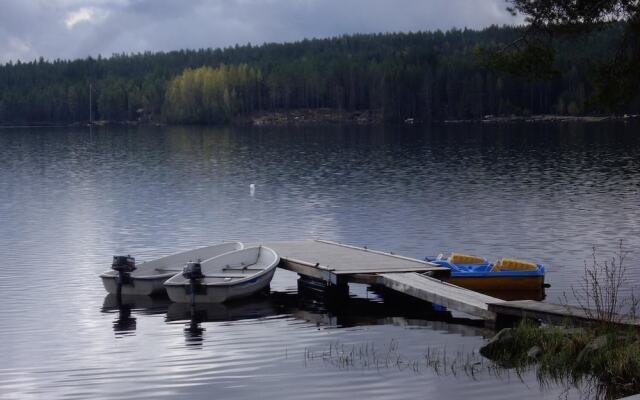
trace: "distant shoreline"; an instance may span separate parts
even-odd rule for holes
[[[295,126],[350,125],[372,126],[395,125],[463,124],[475,124],[479,123],[488,124],[531,123],[596,123],[600,122],[640,120],[640,114],[627,115],[585,116],[550,115],[534,115],[522,116],[518,115],[502,116],[496,116],[488,115],[480,119],[470,119],[435,121],[427,122],[411,118],[407,118],[401,122],[390,123],[384,121],[382,110],[374,110],[350,111],[322,108],[317,109],[300,109],[294,110],[261,112],[221,125],[203,124],[199,126],[249,126],[262,127]],[[41,122],[0,124],[0,129],[45,128],[93,127],[114,126],[181,126],[185,124],[170,124],[150,119],[142,121],[111,121],[101,120],[92,122],[52,123]]]
[[[544,123],[555,122],[584,122],[588,123],[612,121],[623,121],[636,119],[640,119],[640,115],[637,114],[631,115],[626,114],[621,116],[616,115],[594,116],[573,116],[561,115],[545,114],[543,115],[517,116],[516,115],[508,116],[485,116],[484,118],[475,120],[446,120],[442,122],[449,124],[454,123],[474,123],[478,122],[487,123],[504,123],[525,122],[529,123],[534,122]]]

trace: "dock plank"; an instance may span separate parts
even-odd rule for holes
[[[499,304],[504,301],[499,299],[476,292],[472,291],[429,277],[416,273],[386,273],[381,275],[384,286],[411,296],[452,309],[464,312],[470,315],[486,319],[493,320],[496,316],[495,312],[489,309],[489,304]]]
[[[489,310],[497,314],[520,318],[530,318],[552,323],[563,323],[571,319],[575,320],[579,322],[589,323],[598,322],[591,315],[581,308],[573,306],[546,303],[530,300],[518,300],[516,301],[506,301],[489,305]],[[640,320],[632,318],[628,316],[619,316],[619,321],[620,325],[633,326],[640,326]]]
[[[432,263],[388,253],[351,246],[323,240],[300,240],[296,241],[267,242],[263,245],[270,247],[276,251],[283,260],[288,260],[293,264],[300,260],[307,267],[311,266],[324,271],[328,271],[335,275],[343,275],[394,272],[448,272],[448,270]]]

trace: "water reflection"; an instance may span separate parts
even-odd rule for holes
[[[132,304],[127,304],[122,302],[119,296],[113,296],[116,297],[116,302],[115,306],[107,307],[103,306],[102,311],[105,312],[117,312],[117,316],[112,324],[116,338],[129,335],[134,335],[136,328],[136,318],[132,316]]]
[[[113,325],[113,329],[116,337],[135,334],[136,324],[136,318],[131,316],[131,309],[125,306],[119,308],[118,317],[114,320]]]
[[[133,313],[144,315],[164,314],[171,301],[165,296],[156,297],[125,295],[108,294],[103,301],[101,312],[117,314],[112,324],[116,338],[131,335],[135,335],[137,320]]]
[[[120,299],[115,295],[107,295],[100,310],[104,313],[115,314],[116,318],[112,322],[113,330],[117,338],[135,334],[138,317],[146,315],[150,316],[166,314],[164,319],[168,323],[185,322],[184,335],[187,346],[201,345],[205,338],[206,324],[214,322],[229,322],[247,320],[255,320],[282,315],[288,315],[323,328],[343,328],[378,325],[416,326],[466,335],[485,335],[487,331],[482,320],[454,315],[449,311],[422,301],[389,291],[371,289],[375,295],[373,299],[354,297],[337,298],[321,291],[305,289],[304,283],[299,283],[300,292],[273,292],[267,296],[260,296],[223,303],[205,304],[172,303],[166,296],[155,297],[145,296],[124,296]]]
[[[187,303],[171,303],[167,309],[166,322],[189,320],[200,322],[239,321],[239,320],[263,318],[269,316],[275,315],[279,312],[276,305],[269,297],[254,297],[221,303],[206,303],[191,305]]]
[[[200,326],[203,320],[199,314],[195,309],[193,304],[190,308],[190,315],[189,322],[185,326],[184,331],[185,341],[187,346],[198,346],[202,345],[203,339],[203,334],[206,329]]]
[[[147,296],[123,295],[119,297],[114,294],[109,294],[104,297],[103,304],[101,308],[101,312],[109,313],[117,310],[121,308],[127,308],[134,311],[138,314],[145,315],[153,315],[166,313],[169,306],[172,303],[166,295],[156,296]]]
[[[237,321],[248,319],[255,319],[262,318],[267,316],[276,315],[277,310],[274,304],[269,298],[255,297],[222,303],[201,304],[175,303],[170,304],[167,310],[166,321],[170,323],[177,321],[187,321],[184,330],[185,341],[188,346],[201,345],[204,339],[204,333],[207,329],[202,326],[202,323],[212,322]]]
[[[165,296],[124,296],[120,299],[115,295],[110,294],[105,297],[101,311],[108,313],[117,312],[117,317],[113,322],[113,329],[117,337],[134,334],[136,329],[136,318],[133,314],[144,315],[161,315],[166,313],[165,318],[166,323],[185,322],[184,334],[187,345],[201,345],[206,331],[205,323],[253,320],[281,315],[286,315],[327,328],[343,328],[378,325],[417,326],[466,335],[484,335],[488,334],[483,320],[461,314],[453,313],[445,308],[381,287],[367,287],[366,291],[371,294],[372,299],[353,296],[336,296],[334,292],[323,290],[307,280],[300,278],[297,282],[297,291],[275,291],[268,295],[263,294],[249,298],[222,303],[203,303],[192,305],[188,303],[173,303]],[[544,291],[511,292],[507,290],[488,294],[508,300],[515,299],[541,299],[544,295]]]
[[[388,299],[368,299],[356,297],[345,298],[337,301],[320,295],[312,297],[307,294],[287,293],[274,293],[271,297],[282,309],[285,313],[301,320],[314,323],[317,327],[332,328],[349,328],[361,326],[390,325],[405,327],[422,327],[435,330],[466,335],[486,335],[488,330],[484,328],[484,321],[477,319],[455,316],[450,311],[439,309],[426,302],[406,298],[402,301],[388,301]]]

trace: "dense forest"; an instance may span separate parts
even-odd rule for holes
[[[412,118],[425,122],[458,119],[478,119],[485,115],[567,114],[640,113],[640,98],[620,110],[606,110],[588,102],[593,89],[591,72],[594,64],[607,54],[622,32],[616,25],[585,35],[558,42],[555,47],[557,76],[547,80],[526,80],[505,74],[482,63],[481,49],[496,47],[513,40],[522,32],[516,27],[491,27],[480,31],[460,30],[408,33],[362,34],[281,44],[246,45],[220,49],[183,50],[169,52],[126,54],[76,60],[13,62],[0,66],[0,124],[87,122],[91,119],[114,121],[160,121],[172,123],[227,123],[260,112],[321,108],[346,111],[375,110],[390,122]]]

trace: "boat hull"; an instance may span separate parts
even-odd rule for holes
[[[535,269],[524,270],[510,269],[500,269],[494,272],[494,264],[486,262],[479,264],[452,264],[447,260],[437,259],[431,261],[439,265],[451,269],[451,274],[447,281],[448,283],[471,290],[487,293],[509,292],[508,297],[513,297],[513,294],[520,292],[526,297],[525,293],[540,293],[544,296],[544,287],[545,267],[541,264],[535,264]]]
[[[544,287],[544,276],[518,276],[514,277],[506,276],[475,276],[471,277],[455,276],[452,275],[447,281],[448,283],[475,291],[495,291],[506,290],[510,291],[527,290],[538,290]]]
[[[158,294],[165,292],[165,288],[163,284],[170,276],[161,276],[163,277],[142,279],[141,278],[131,279],[131,283],[123,284],[121,290],[121,295],[133,295],[148,296]],[[111,294],[117,294],[118,289],[117,276],[109,276],[104,273],[101,277],[103,285],[107,292]]]
[[[275,267],[269,271],[254,278],[240,283],[229,285],[201,285],[196,287],[195,291],[196,293],[193,299],[196,303],[222,303],[227,301],[251,296],[256,294],[269,286],[275,272]],[[191,285],[166,285],[166,290],[169,297],[173,302],[182,303],[190,303],[192,300],[191,289]]]

